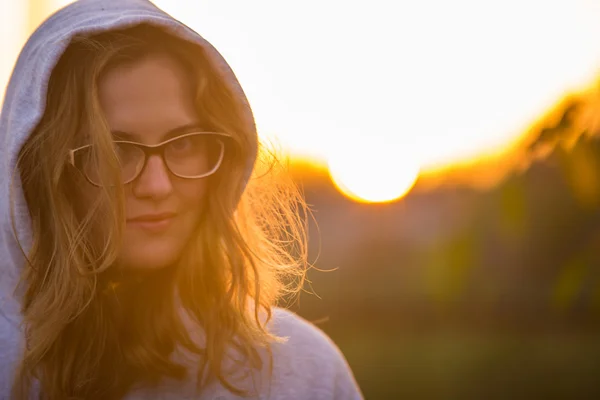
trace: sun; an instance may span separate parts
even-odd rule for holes
[[[345,144],[330,152],[328,163],[329,174],[334,183],[343,194],[356,201],[374,203],[395,201],[407,194],[414,185],[419,175],[420,165],[414,153],[405,147],[388,144],[380,140],[368,140],[364,139]]]

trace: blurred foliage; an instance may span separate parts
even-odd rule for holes
[[[326,321],[319,325],[340,345],[368,399],[404,398],[461,399],[600,398],[600,187],[599,92],[596,86],[589,91],[569,98],[537,123],[528,136],[531,161],[526,169],[515,170],[492,189],[482,190],[460,185],[445,185],[430,191],[426,182],[420,182],[407,197],[396,203],[371,205],[353,203],[338,193],[326,176],[315,171],[298,175],[319,226],[310,226],[310,247],[317,267],[330,272],[312,271],[308,273],[317,296],[304,295],[295,310],[312,321]]]

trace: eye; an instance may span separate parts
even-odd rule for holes
[[[132,161],[136,161],[142,156],[143,158],[143,153],[137,147],[130,144],[120,143],[116,143],[115,150],[117,156],[122,165]]]
[[[183,152],[192,150],[193,146],[193,142],[192,137],[182,137],[172,142],[168,145],[171,150],[174,151],[179,152]]]

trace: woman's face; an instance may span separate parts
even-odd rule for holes
[[[130,64],[116,66],[104,73],[99,83],[99,99],[111,130],[116,140],[125,140],[152,145],[186,133],[202,131],[202,124],[195,109],[190,82],[183,68],[168,56],[154,55]],[[165,267],[175,263],[199,224],[206,187],[206,179],[182,179],[170,174],[159,155],[152,155],[147,159],[145,168],[135,180],[125,186],[126,206],[126,225],[119,262],[128,268],[153,269]]]

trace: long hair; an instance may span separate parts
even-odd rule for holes
[[[121,398],[138,385],[151,386],[164,378],[185,379],[193,371],[199,390],[215,379],[235,394],[252,394],[237,385],[234,376],[240,369],[254,371],[272,367],[272,355],[266,366],[260,354],[271,354],[269,344],[280,340],[266,329],[272,308],[283,295],[298,293],[303,283],[306,264],[306,205],[283,165],[272,153],[261,152],[253,174],[246,186],[247,160],[253,150],[252,135],[235,96],[222,81],[201,48],[146,25],[74,39],[60,59],[49,80],[45,114],[19,153],[18,171],[32,223],[33,245],[28,250],[20,284],[24,291],[22,310],[26,344],[13,386],[14,399],[28,399],[35,380],[44,399],[96,399]],[[122,185],[117,185],[119,168],[109,129],[98,101],[98,80],[109,67],[141,59],[152,53],[168,54],[184,67],[195,90],[195,107],[211,129],[232,135],[221,169],[209,178],[209,186],[203,218],[176,268],[167,268],[143,280],[113,278],[124,225],[124,194]],[[99,196],[86,200],[82,176],[65,162],[68,150],[84,143],[92,143],[97,150],[96,158],[104,185]],[[179,351],[197,356],[192,366],[174,356]],[[201,327],[202,340],[192,336],[190,327]]]

